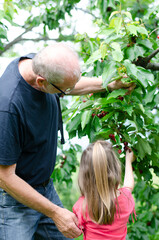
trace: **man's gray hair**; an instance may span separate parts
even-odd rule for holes
[[[35,55],[32,62],[32,66],[34,73],[43,77],[49,82],[56,83],[63,83],[65,78],[74,78],[79,79],[80,77],[80,70],[78,56],[76,52],[70,47],[65,44],[61,43],[56,43],[45,48]]]

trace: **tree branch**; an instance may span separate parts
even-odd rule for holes
[[[3,50],[0,50],[0,56],[6,51],[9,49],[15,44],[21,41],[22,41],[22,36],[33,29],[33,25],[32,27],[30,27],[26,29],[25,30],[24,32],[17,37],[15,39],[4,46]]]
[[[85,10],[81,8],[75,7],[76,10],[79,10],[84,12],[85,13],[89,14],[95,18],[96,19],[97,19],[99,18],[94,15],[94,14],[87,10]]]
[[[155,70],[155,71],[159,70],[159,63],[150,63],[150,61],[158,52],[159,54],[159,48],[157,49],[152,53],[148,56],[147,57],[143,57],[139,56],[137,60],[132,62],[137,66],[141,66],[146,69],[148,69]]]
[[[147,57],[146,56],[147,61],[149,61],[159,52],[159,48],[157,49]]]
[[[148,69],[155,70],[155,71],[159,70],[159,63],[148,63],[146,67],[146,69]]]
[[[61,34],[60,34],[58,38],[54,39],[47,36],[44,37],[44,36],[37,38],[34,39],[26,38],[21,37],[26,33],[32,30],[33,28],[34,27],[29,27],[31,28],[26,29],[23,33],[16,38],[5,46],[3,50],[0,50],[0,56],[6,51],[10,49],[11,47],[17,43],[29,41],[37,42],[40,41],[58,41],[56,42],[63,41],[72,41],[74,40],[74,36],[75,34],[66,36]]]

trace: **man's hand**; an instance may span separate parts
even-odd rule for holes
[[[68,210],[57,206],[56,210],[57,211],[53,213],[53,217],[52,218],[60,232],[66,237],[69,238],[76,238],[82,234],[81,230],[77,227],[78,225],[78,220],[75,214],[69,211]]]
[[[126,94],[127,95],[131,93],[136,86],[136,84],[134,83],[129,83],[125,82],[125,83],[121,81],[121,79],[117,80],[116,80],[108,84],[108,89],[111,91],[123,88],[128,90]],[[125,75],[121,78],[126,78],[129,76]]]

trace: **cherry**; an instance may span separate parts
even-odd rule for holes
[[[83,100],[83,102],[86,102],[86,100]]]
[[[63,155],[63,159],[66,160],[67,158],[67,156],[65,155]]]
[[[128,146],[128,142],[124,142],[124,145],[127,146]]]
[[[92,117],[95,117],[97,115],[94,113],[92,113]]]
[[[121,154],[122,152],[121,148],[120,150],[119,148],[118,153]]]
[[[122,101],[124,100],[124,97],[120,96],[116,99],[118,99]]]
[[[111,139],[116,137],[113,135],[115,134],[109,134],[109,138],[111,138]]]
[[[159,35],[157,35],[158,40],[159,39]]]

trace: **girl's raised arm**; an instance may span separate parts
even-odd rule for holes
[[[134,187],[134,178],[133,174],[132,163],[135,159],[135,156],[132,150],[128,150],[126,151],[125,164],[125,172],[124,183],[124,187],[128,188],[131,191],[131,193]]]

